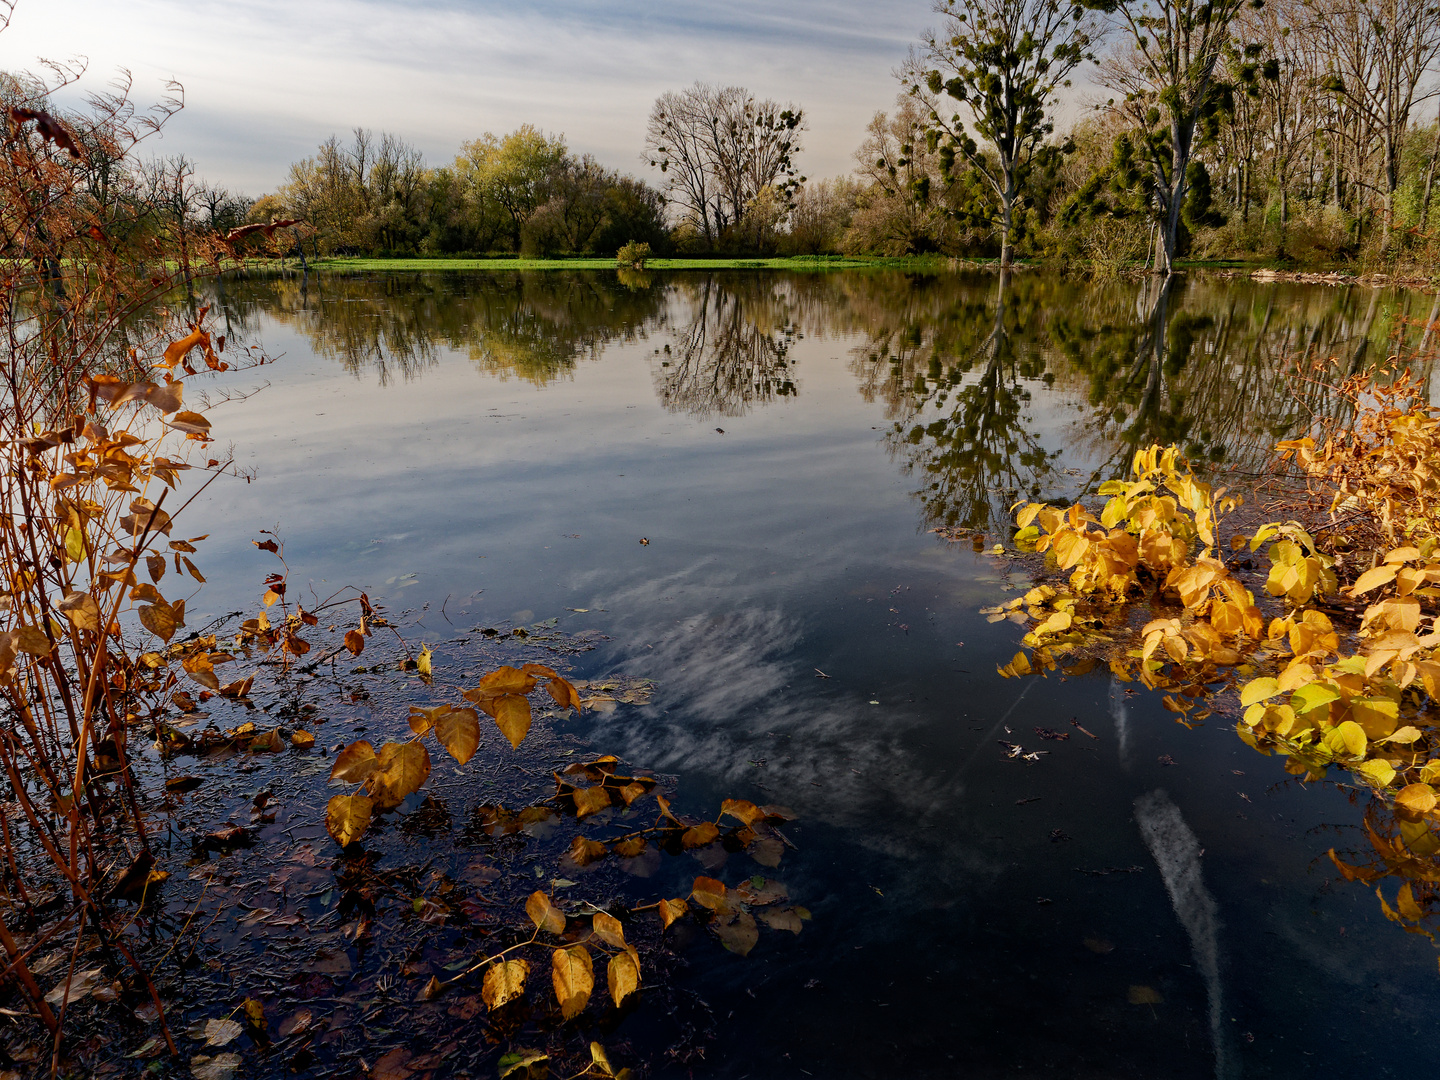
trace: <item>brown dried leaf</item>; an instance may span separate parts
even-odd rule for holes
[[[44,656],[49,654],[51,647],[49,640],[41,628],[30,626],[19,626],[12,633],[13,646],[17,652],[21,652],[35,656]]]
[[[765,816],[763,811],[752,802],[745,800],[737,800],[727,799],[722,802],[721,815],[728,815],[733,817],[747,825],[752,825]]]
[[[603,787],[597,786],[577,789],[573,792],[577,821],[611,807],[611,800],[609,790]]]
[[[343,847],[357,839],[366,831],[371,819],[373,804],[372,800],[362,795],[338,795],[330,798],[326,812],[326,828],[330,835]]]
[[[481,998],[489,1008],[495,1009],[522,995],[525,982],[530,970],[528,962],[521,960],[509,960],[490,965],[483,979]]]
[[[529,702],[526,698],[517,694],[507,694],[494,702],[495,711],[491,713],[499,729],[515,749],[519,748],[527,734],[531,724],[531,711]]]
[[[787,930],[797,935],[802,931],[803,923],[801,917],[794,908],[781,908],[763,911],[760,915],[761,920],[774,930]]]
[[[435,732],[438,740],[459,764],[465,765],[478,749],[480,731],[477,713],[472,709],[450,709],[435,719]]]
[[[619,1006],[625,998],[637,990],[640,984],[640,974],[637,961],[633,953],[627,950],[612,957],[607,966],[607,979],[610,996],[615,1005]]]
[[[358,656],[363,651],[365,642],[364,635],[355,629],[348,630],[344,637],[344,645],[353,656]]]
[[[605,943],[618,948],[624,948],[626,944],[621,924],[612,916],[602,911],[597,911],[592,918],[592,929],[595,936]]]
[[[658,908],[662,921],[662,929],[666,929],[679,918],[686,914],[688,910],[688,903],[683,899],[662,899],[658,904]]]
[[[584,946],[577,945],[557,950],[552,953],[552,984],[564,1019],[571,1020],[585,1008],[594,986],[593,964],[589,952]]]
[[[137,608],[138,619],[146,629],[168,643],[177,629],[177,621],[175,611],[169,604],[158,603],[151,605],[143,605]]]
[[[364,740],[360,740],[346,747],[337,757],[329,777],[330,782],[337,780],[352,783],[363,782],[379,768],[379,761],[371,744]]]
[[[723,883],[715,879],[702,876],[695,879],[692,890],[692,897],[698,904],[713,911],[718,909],[725,903],[726,887]]]
[[[715,931],[725,949],[745,957],[758,941],[759,933],[754,918],[750,913],[741,911],[732,922],[724,923],[717,921],[714,925]]]
[[[602,858],[609,852],[605,844],[584,837],[578,836],[573,839],[568,852],[570,859],[578,866],[585,866]]]
[[[521,695],[529,693],[536,686],[536,679],[522,670],[506,665],[499,668],[483,677],[477,689],[482,696]]]
[[[97,603],[90,593],[75,591],[66,595],[56,606],[77,628],[90,631],[98,631],[100,627],[100,611]],[[141,622],[145,622],[143,607],[141,613]],[[173,635],[173,625],[170,631]]]
[[[381,810],[398,806],[405,798],[419,790],[430,774],[431,764],[427,749],[417,740],[402,743],[386,742],[377,754],[378,768],[366,783],[369,791]]]
[[[546,686],[547,691],[558,706],[563,709],[573,707],[577,712],[583,712],[581,700],[575,686],[560,676],[552,674]]]
[[[564,931],[566,921],[564,916],[553,904],[546,894],[537,890],[526,900],[526,912],[533,923],[541,930],[558,935]]]
[[[170,427],[188,434],[208,437],[211,427],[210,422],[201,414],[191,411],[179,411],[170,419],[166,422]]]
[[[705,822],[687,829],[682,835],[681,842],[684,849],[689,850],[709,845],[719,838],[719,828],[713,822]]]

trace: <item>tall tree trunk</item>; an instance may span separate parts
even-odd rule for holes
[[[1419,230],[1422,235],[1426,233],[1428,226],[1428,218],[1432,196],[1437,161],[1440,157],[1440,118],[1437,118],[1436,136],[1428,163],[1419,226]]]
[[[1015,175],[1013,169],[1005,169],[1005,189],[1002,199],[1001,244],[1001,256],[1000,261],[1002,276],[1009,271],[1013,260],[1013,251],[1014,205],[1016,198],[1016,190]]]

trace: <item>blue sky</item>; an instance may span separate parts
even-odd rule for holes
[[[88,58],[87,85],[100,89],[122,66],[133,72],[138,103],[157,99],[168,77],[184,83],[187,104],[152,152],[193,156],[203,177],[256,196],[282,182],[288,162],[309,154],[324,137],[360,126],[400,133],[421,148],[433,165],[450,161],[463,140],[528,122],[566,136],[571,148],[640,175],[645,118],[656,95],[698,80],[745,85],[759,95],[802,105],[810,118],[802,171],[816,178],[850,171],[852,155],[874,110],[889,108],[899,87],[891,74],[932,19],[929,0],[723,0],[542,0],[506,3],[477,0],[18,0],[9,29],[0,35],[0,68],[33,69],[37,58]]]

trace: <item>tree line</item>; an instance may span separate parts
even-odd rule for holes
[[[289,169],[285,183],[255,201],[201,181],[186,157],[157,159],[124,175],[100,153],[86,155],[97,200],[126,210],[132,227],[188,235],[293,217],[306,224],[280,237],[298,255],[610,255],[632,240],[665,254],[854,254],[1073,259],[1101,265],[1143,259],[1163,270],[1184,256],[1264,256],[1308,262],[1423,256],[1428,251],[1440,149],[1440,122],[1430,118],[1439,90],[1440,8],[1420,0],[935,0],[936,26],[918,40],[897,74],[896,104],[871,118],[849,175],[814,181],[799,171],[807,120],[802,106],[761,98],[743,87],[701,84],[660,95],[647,119],[642,178],[611,169],[531,125],[465,142],[451,163],[435,166],[400,135],[356,128],[346,141],[333,136]]]

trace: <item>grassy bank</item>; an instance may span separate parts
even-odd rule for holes
[[[942,257],[920,256],[884,258],[831,256],[801,256],[766,258],[656,258],[647,262],[646,271],[699,270],[777,270],[810,271],[880,267],[920,270],[934,270],[948,267],[951,261]],[[357,258],[322,258],[311,263],[315,269],[370,272],[376,271],[529,270],[615,270],[615,258],[570,258],[548,259],[522,258]]]

